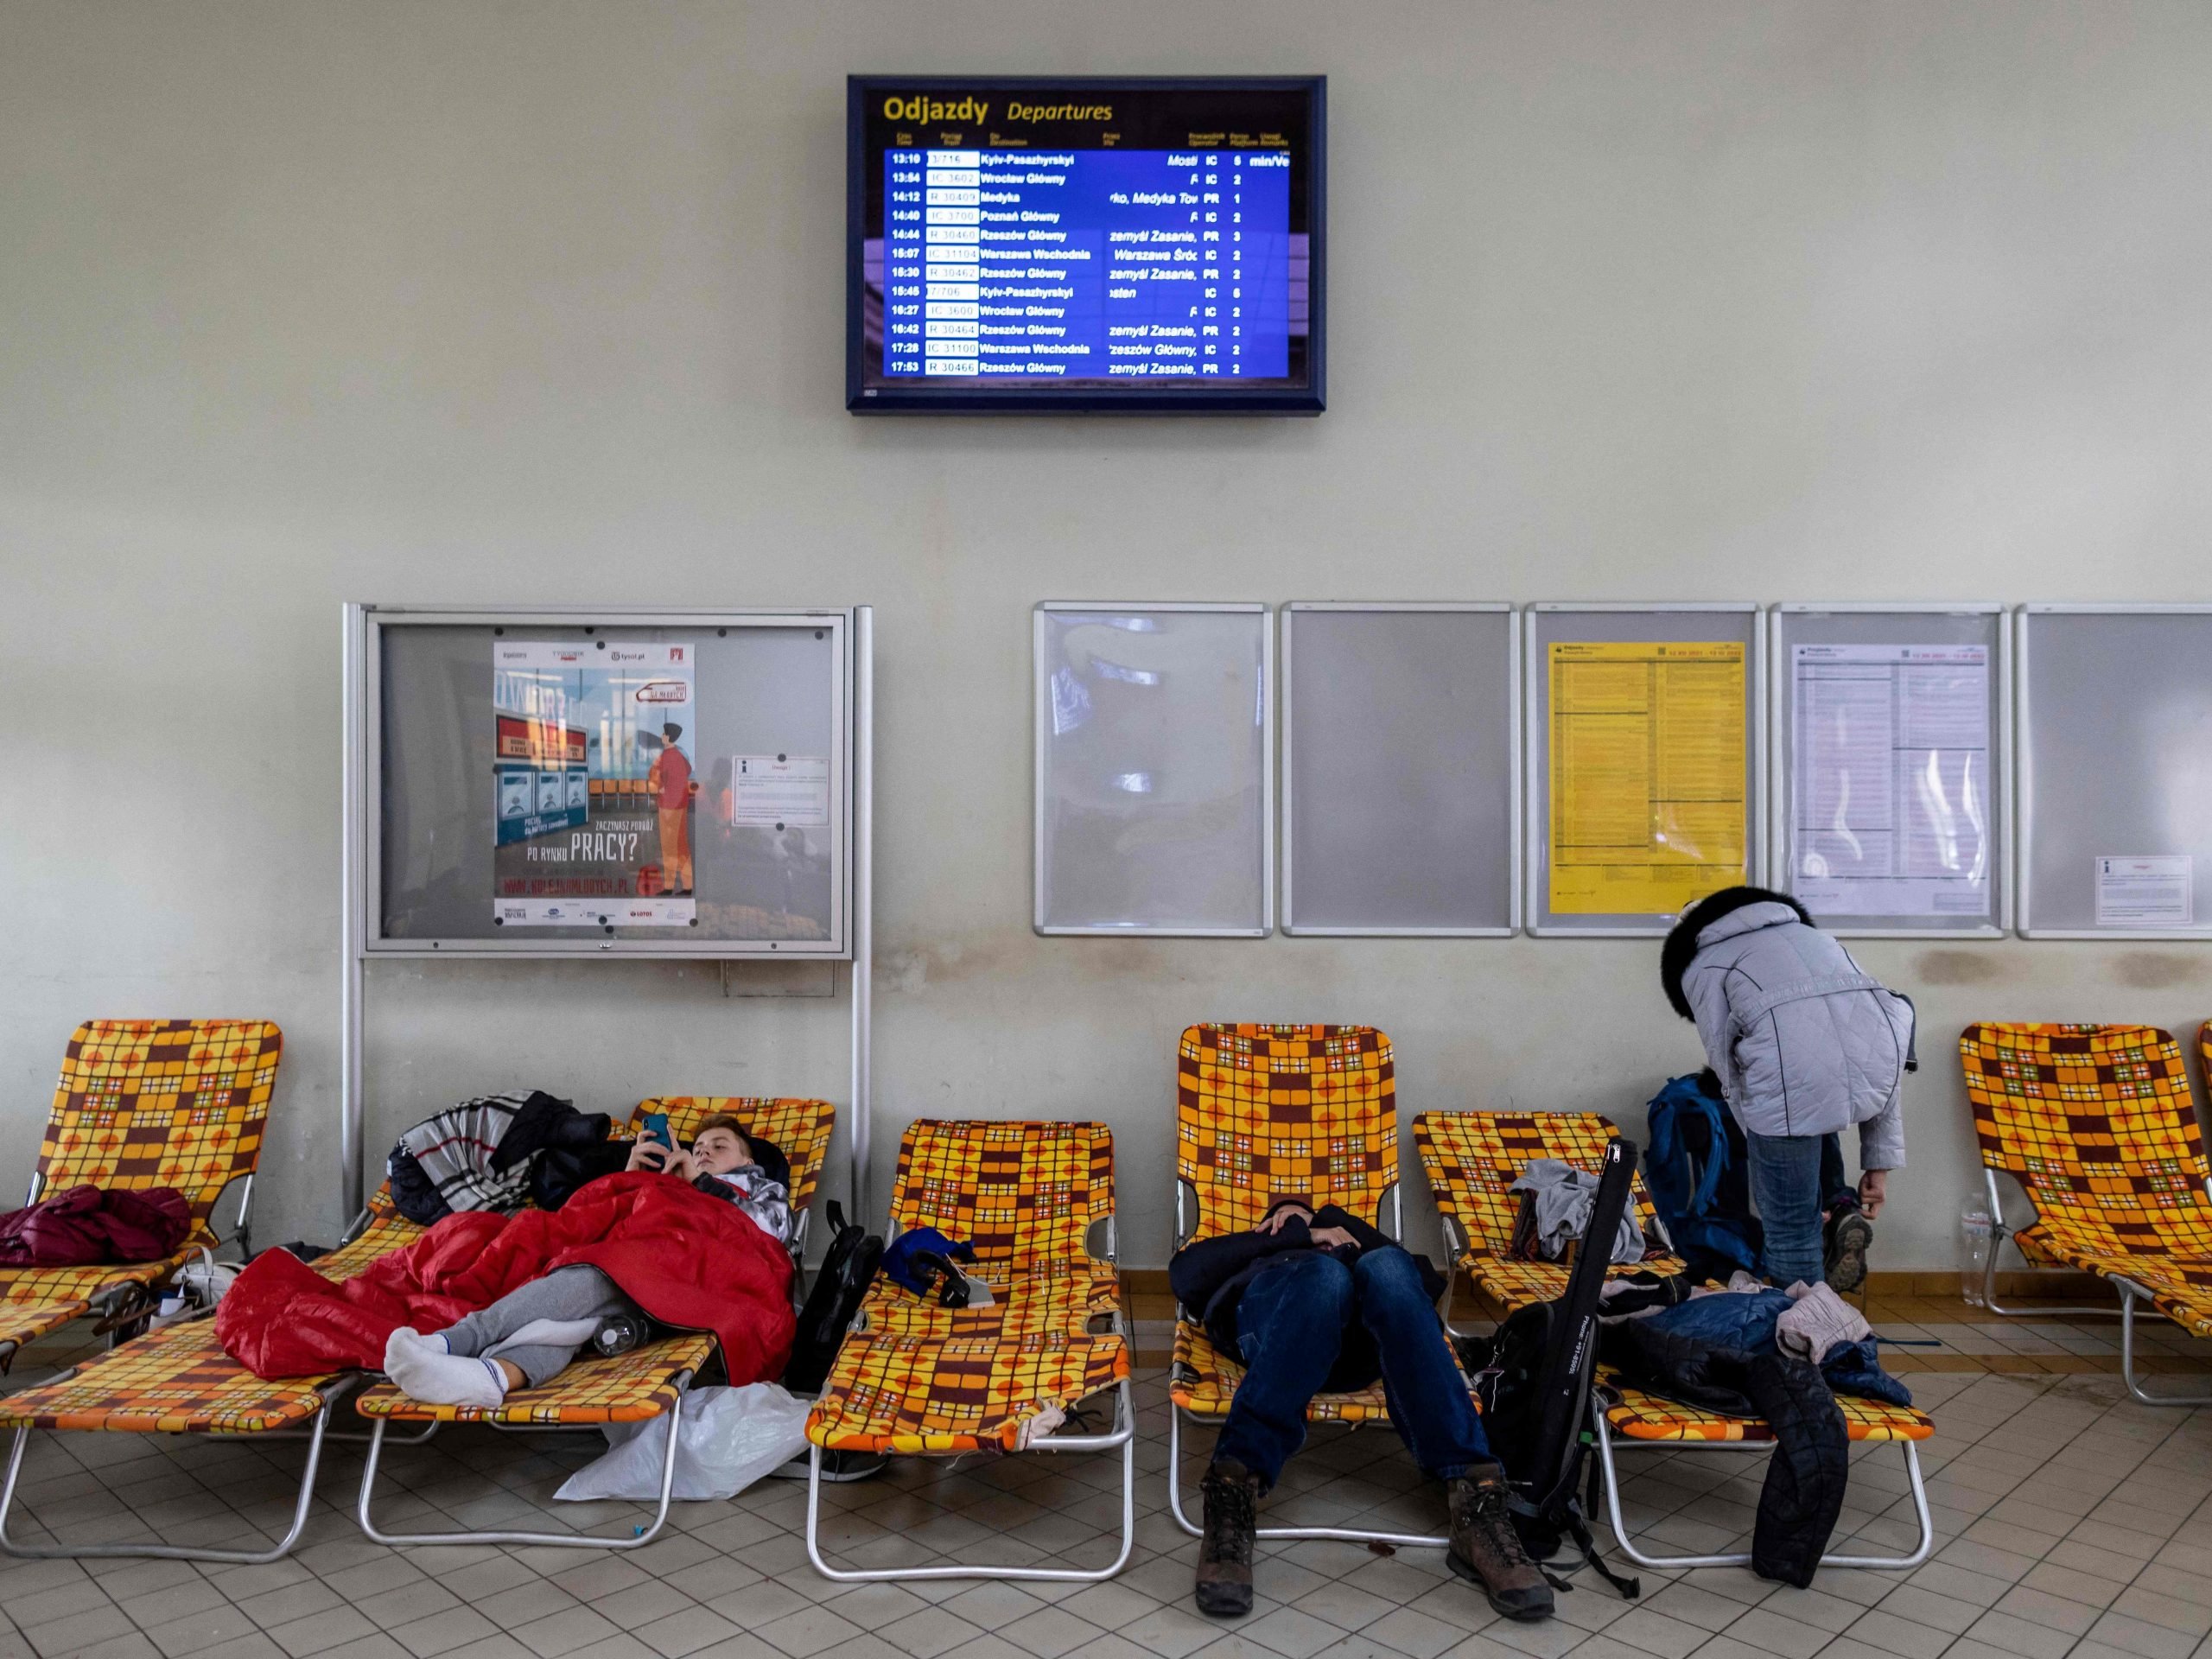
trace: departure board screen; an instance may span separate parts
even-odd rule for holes
[[[855,77],[849,84],[849,407],[857,411],[1094,410],[1318,412],[1323,405],[1323,79],[1059,81]]]

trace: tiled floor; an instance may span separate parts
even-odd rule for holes
[[[227,1568],[159,1561],[0,1562],[0,1657],[118,1659],[1123,1659],[1143,1652],[1175,1659],[1803,1659],[1870,1651],[1878,1659],[2212,1659],[2212,1414],[2135,1405],[2110,1375],[1993,1374],[1977,1367],[1911,1376],[1939,1431],[1923,1450],[1939,1541],[1935,1559],[1910,1573],[1824,1571],[1811,1591],[1777,1588],[1738,1569],[1644,1575],[1644,1599],[1627,1605],[1595,1582],[1574,1589],[1549,1624],[1505,1624],[1429,1550],[1384,1554],[1334,1542],[1262,1547],[1255,1614],[1231,1625],[1199,1618],[1189,1605],[1193,1548],[1166,1513],[1166,1384],[1157,1369],[1141,1373],[1137,1548],[1125,1573],[1099,1586],[937,1581],[851,1587],[820,1578],[804,1554],[804,1483],[768,1480],[729,1503],[678,1504],[667,1535],[634,1554],[472,1546],[394,1552],[365,1541],[352,1522],[360,1448],[333,1449],[305,1542],[275,1566]],[[1095,1455],[897,1463],[880,1478],[826,1490],[826,1545],[841,1562],[1109,1560],[1119,1511],[1117,1459]],[[282,1531],[305,1451],[302,1445],[81,1434],[38,1437],[27,1465],[21,1537],[114,1538],[137,1526],[207,1543],[246,1543]],[[550,1490],[596,1449],[595,1440],[462,1430],[387,1456],[393,1481],[378,1514],[408,1525],[548,1523],[620,1535],[644,1512],[629,1505],[553,1505]],[[1386,1429],[1320,1431],[1268,1504],[1268,1519],[1433,1527],[1439,1505]],[[1756,1454],[1629,1452],[1624,1493],[1635,1523],[1676,1548],[1726,1548],[1748,1534],[1764,1463]],[[1894,1448],[1871,1447],[1857,1459],[1839,1539],[1902,1552],[1913,1532],[1902,1461]],[[2086,1325],[2043,1336],[2058,1355],[2107,1333]]]

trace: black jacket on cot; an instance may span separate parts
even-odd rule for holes
[[[1656,1328],[1647,1320],[1630,1317],[1608,1325],[1600,1340],[1600,1355],[1628,1383],[1652,1395],[1728,1415],[1764,1418],[1777,1435],[1757,1510],[1752,1549],[1754,1571],[1761,1577],[1808,1587],[1840,1516],[1848,1476],[1848,1437],[1843,1416],[1819,1370],[1809,1363],[1774,1353],[1753,1354]]]
[[[1169,1268],[1171,1287],[1180,1306],[1199,1319],[1216,1347],[1230,1359],[1237,1358],[1237,1312],[1246,1290],[1261,1274],[1287,1258],[1319,1249],[1350,1267],[1370,1251],[1402,1248],[1379,1230],[1337,1205],[1325,1205],[1315,1212],[1311,1224],[1294,1216],[1273,1234],[1253,1231],[1225,1235],[1186,1245],[1172,1258]],[[1379,1353],[1364,1325],[1356,1321],[1344,1334],[1342,1348],[1324,1387],[1332,1392],[1366,1388],[1381,1376]],[[1414,1256],[1432,1301],[1441,1295],[1446,1282],[1426,1256]],[[1334,1227],[1342,1229],[1356,1241],[1351,1246],[1314,1244],[1311,1232]]]

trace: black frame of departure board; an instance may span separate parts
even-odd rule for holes
[[[853,75],[848,79],[848,196],[846,408],[854,414],[1096,412],[1316,415],[1325,406],[1325,76],[1176,77],[973,77]],[[1307,141],[1306,221],[1308,241],[1308,322],[1306,385],[1230,388],[1215,384],[1171,389],[1154,385],[1105,386],[1090,384],[1064,389],[1014,385],[989,391],[977,386],[869,385],[866,329],[865,245],[868,233],[869,167],[866,112],[871,98],[882,92],[1293,92],[1305,95]]]

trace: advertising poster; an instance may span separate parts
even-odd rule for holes
[[[1993,914],[1991,869],[1990,652],[1984,645],[1797,644],[1793,649],[1792,892],[1817,915],[1989,919]]]
[[[495,918],[501,926],[690,926],[696,922],[691,856],[697,789],[691,764],[698,751],[695,666],[686,644],[493,640]]]
[[[1746,647],[1739,642],[1554,642],[1549,645],[1549,909],[1555,914],[1673,914],[1708,893],[1745,880],[1747,838],[1746,760]]]

